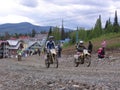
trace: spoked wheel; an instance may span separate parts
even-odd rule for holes
[[[57,56],[54,56],[53,60],[54,59],[53,61],[54,67],[58,68],[58,61]]]
[[[50,67],[50,63],[48,59],[45,59],[45,64],[48,69]]]
[[[85,59],[85,63],[88,68],[91,64],[91,56],[86,56]]]
[[[79,66],[79,62],[77,62],[77,59],[74,59],[74,66],[77,67]]]
[[[85,58],[84,60],[84,56],[83,56],[79,58],[80,60],[80,64],[84,64]]]

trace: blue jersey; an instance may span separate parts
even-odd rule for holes
[[[46,45],[48,49],[54,49],[55,48],[55,44],[54,41],[48,41]]]

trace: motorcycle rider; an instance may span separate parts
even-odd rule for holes
[[[83,50],[87,48],[85,47],[83,41],[80,41],[77,47],[78,55],[79,53],[80,57],[82,60],[81,64],[85,63],[84,62],[84,57]]]
[[[18,59],[18,61],[20,61],[22,56],[22,49],[20,47],[17,51]]]
[[[84,47],[84,42],[81,40],[77,46],[77,51],[82,53],[84,49],[86,49],[85,45]]]
[[[19,48],[17,52],[18,55],[22,55],[22,49]]]
[[[48,40],[49,39],[50,40],[46,42],[47,55],[47,58],[49,58],[50,54],[50,50],[53,49],[55,49],[55,42],[53,40],[54,36],[49,36]],[[52,59],[51,62],[52,63],[53,63]]]
[[[47,49],[55,49],[55,42],[53,40],[54,36],[49,36],[49,41],[47,41],[46,46]]]

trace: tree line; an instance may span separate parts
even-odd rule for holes
[[[120,32],[120,26],[118,22],[117,11],[115,11],[115,15],[113,24],[110,19],[109,17],[107,21],[106,19],[105,27],[103,29],[101,19],[101,15],[99,15],[98,19],[97,19],[94,27],[88,30],[84,30],[86,29],[79,27],[81,28],[77,27],[77,29],[72,31],[66,32],[65,33],[64,27],[62,22],[62,28],[55,27],[55,28],[50,27],[50,29],[48,35],[49,37],[49,35],[53,35],[57,41],[59,40],[63,40],[68,37],[71,39],[70,44],[75,44],[75,43],[79,41],[77,40],[82,40],[86,41],[90,40],[94,38],[100,37],[102,35],[110,33],[116,33]]]

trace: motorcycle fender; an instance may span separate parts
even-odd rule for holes
[[[80,55],[74,55],[74,58],[77,60],[79,56]]]
[[[56,50],[55,49],[51,49],[50,51],[51,53],[56,55]]]

